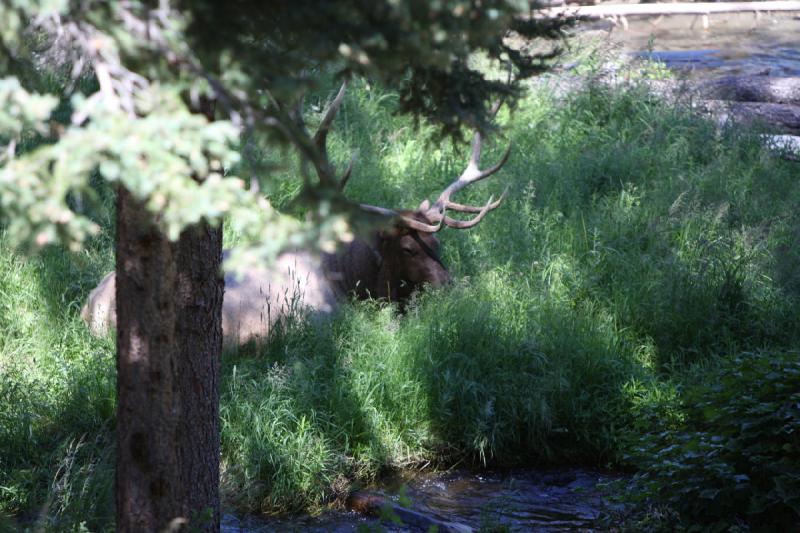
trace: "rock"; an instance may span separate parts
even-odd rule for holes
[[[800,162],[800,136],[788,135],[761,135],[761,137],[767,147],[780,154],[785,159],[797,162]]]
[[[447,522],[401,506],[389,498],[378,494],[361,492],[354,492],[347,498],[346,505],[348,509],[369,516],[380,516],[382,509],[392,513],[402,521],[404,527],[414,530],[428,531],[435,530],[441,533],[469,533],[474,532],[472,528],[463,524]]]

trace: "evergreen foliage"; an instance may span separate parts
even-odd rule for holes
[[[336,186],[335,171],[293,112],[306,91],[318,89],[333,71],[337,77],[362,75],[400,89],[398,111],[424,117],[440,126],[440,133],[460,137],[462,124],[487,129],[487,102],[496,97],[517,95],[516,81],[545,69],[544,56],[526,54],[507,45],[508,31],[524,37],[557,37],[561,24],[519,17],[530,5],[522,0],[465,1],[224,2],[71,2],[64,0],[24,2],[0,1],[0,19],[10,21],[0,31],[0,47],[7,53],[0,64],[0,140],[5,148],[0,163],[0,206],[10,240],[34,248],[61,241],[75,250],[98,229],[84,208],[94,200],[89,178],[94,174],[125,187],[157,214],[163,230],[174,241],[182,229],[203,220],[215,223],[227,216],[243,239],[230,262],[270,260],[283,248],[308,243],[330,249],[337,238],[349,238],[346,206]],[[239,159],[237,140],[245,132],[248,145],[271,151],[287,145],[315,169],[320,180],[311,180],[305,164],[295,171],[304,178],[303,199],[312,215],[304,222],[282,215],[231,173]],[[490,79],[468,63],[472,52],[483,52],[508,70],[508,79]],[[203,100],[217,102],[216,119],[210,122],[195,111]],[[274,186],[269,168],[249,169],[267,192]],[[73,83],[80,76],[96,80],[94,84]],[[23,146],[22,139],[37,134],[38,140]]]

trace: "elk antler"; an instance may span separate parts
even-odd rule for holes
[[[340,108],[344,98],[349,80],[346,78],[336,96],[328,108],[317,130],[313,136],[313,141],[315,146],[322,156],[325,169],[318,171],[321,182],[329,182],[333,181],[334,168],[328,157],[327,144],[327,137],[336,115]],[[351,158],[345,171],[339,179],[335,180],[340,190],[344,189],[347,182],[350,177],[356,157],[355,152]],[[301,96],[298,101],[295,108],[295,120],[303,131],[307,133],[302,115],[303,97]],[[324,171],[328,175],[322,175]]]
[[[313,138],[314,144],[322,156],[326,168],[323,172],[329,172],[327,176],[320,175],[321,180],[330,182],[333,174],[333,167],[328,158],[327,147],[327,137],[336,115],[343,102],[349,79],[345,79],[339,91],[326,112]],[[438,224],[428,224],[407,216],[395,210],[364,204],[358,206],[364,211],[399,219],[407,227],[424,232],[438,232],[442,227],[443,221],[439,219]],[[337,181],[340,191],[344,188],[351,174],[353,165],[357,155],[354,153],[344,173]],[[302,116],[302,108],[303,100],[301,96],[295,110],[295,120],[302,129],[306,131]]]
[[[433,206],[428,206],[426,201],[422,214],[433,223],[429,224],[405,215],[401,212],[391,209],[365,204],[358,205],[364,211],[396,218],[405,226],[418,231],[430,233],[438,232],[445,225],[458,229],[470,228],[478,224],[488,212],[498,207],[506,197],[507,188],[496,202],[492,196],[483,207],[465,205],[451,201],[450,196],[469,185],[486,178],[497,172],[506,162],[510,154],[511,146],[507,148],[498,163],[487,169],[481,170],[479,166],[482,149],[482,134],[477,130],[473,137],[470,161],[462,174],[441,193]],[[326,112],[313,138],[313,142],[322,156],[324,163],[318,170],[321,181],[332,182],[334,170],[328,158],[327,147],[327,137],[336,115],[343,102],[348,82],[345,78],[339,91]],[[354,154],[342,176],[336,181],[340,189],[344,188],[351,174],[355,158]],[[461,212],[478,214],[470,220],[454,219],[446,215],[446,209]],[[296,120],[303,130],[306,130],[302,117],[302,97],[296,111]],[[494,117],[502,104],[502,99],[495,103],[490,111],[490,116]]]
[[[408,216],[404,215],[400,212],[395,210],[366,204],[359,204],[359,208],[367,212],[378,214],[395,218],[400,220],[403,225],[415,230],[427,233],[433,233],[437,232],[443,227],[444,217],[442,217],[438,220],[438,224],[427,224]]]
[[[346,78],[343,82],[341,87],[337,95],[334,99],[323,118],[313,139],[317,147],[327,160],[327,147],[326,145],[327,137],[334,119],[344,99],[349,79]],[[353,153],[346,169],[342,176],[337,180],[339,189],[343,190],[350,177],[356,157],[356,153]]]
[[[393,210],[360,203],[359,207],[363,210],[388,216],[398,217],[406,226],[419,231],[431,233],[439,231],[444,225],[458,229],[465,229],[477,225],[485,216],[488,212],[498,207],[506,197],[508,187],[496,202],[492,196],[484,206],[470,206],[454,202],[449,199],[453,194],[471,184],[486,178],[495,173],[505,164],[510,154],[511,146],[507,148],[497,164],[482,171],[479,166],[482,148],[482,136],[478,130],[473,136],[470,161],[464,172],[441,193],[435,203],[431,206],[427,200],[420,206],[419,211],[434,224],[425,223]],[[459,212],[478,213],[471,220],[460,220],[452,218],[445,214],[448,209]],[[494,118],[502,103],[501,99],[493,105],[489,115]]]
[[[430,220],[444,222],[447,226],[459,229],[472,227],[479,223],[487,213],[500,205],[508,192],[507,188],[496,202],[492,196],[484,207],[465,205],[450,201],[450,197],[455,193],[471,184],[484,179],[499,171],[506,162],[510,154],[511,148],[510,144],[501,157],[498,163],[487,169],[481,170],[479,165],[482,149],[482,134],[477,130],[473,137],[469,162],[462,174],[443,191],[431,207],[427,209],[426,215]],[[451,218],[444,215],[447,209],[458,212],[479,213],[474,218],[464,221]],[[494,117],[502,104],[502,98],[494,104],[490,112],[490,116]]]

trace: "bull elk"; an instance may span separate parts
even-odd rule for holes
[[[248,270],[238,277],[226,274],[222,314],[223,339],[228,347],[266,338],[272,325],[296,305],[301,305],[317,312],[326,313],[332,311],[338,302],[352,294],[359,299],[387,299],[403,305],[415,291],[426,285],[441,286],[449,282],[450,276],[440,257],[440,244],[435,234],[445,226],[465,230],[476,225],[503,201],[507,191],[496,201],[492,197],[482,206],[463,205],[452,201],[451,196],[464,188],[497,172],[509,158],[510,146],[504,153],[498,163],[487,169],[479,169],[483,137],[477,131],[473,137],[469,162],[462,174],[445,188],[433,204],[426,200],[415,210],[396,210],[359,203],[360,210],[380,216],[384,222],[364,238],[357,238],[335,253],[322,255],[321,261],[308,251],[287,252],[280,255],[273,267]],[[113,272],[104,277],[90,295],[81,315],[95,335],[102,335],[116,327],[115,276]],[[327,159],[326,136],[342,102],[347,83],[346,81],[327,111],[313,139],[324,160],[323,172],[330,172],[332,168]],[[469,220],[454,219],[446,213],[451,212],[471,213],[475,215]],[[342,188],[349,177],[353,160],[338,182]],[[499,101],[491,110],[494,115],[500,106]]]

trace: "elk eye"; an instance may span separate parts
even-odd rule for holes
[[[408,248],[403,248],[402,250],[405,255],[408,256],[412,256],[416,255],[416,254],[415,250]]]

